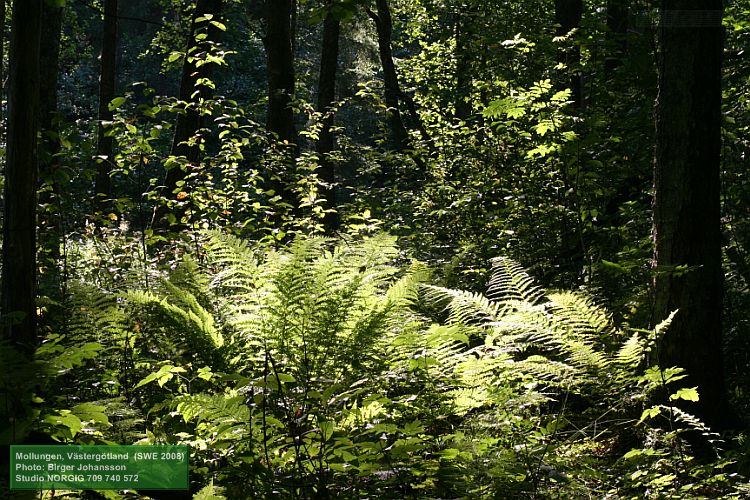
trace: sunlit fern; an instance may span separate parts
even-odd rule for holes
[[[548,390],[556,388],[566,391],[604,391],[611,389],[613,383],[633,379],[637,367],[642,362],[647,336],[636,334],[627,339],[614,326],[609,315],[588,297],[576,292],[547,292],[538,287],[522,267],[507,258],[498,258],[493,261],[487,296],[428,285],[423,286],[425,298],[446,308],[449,323],[469,329],[475,338],[483,340],[482,344],[466,352],[457,353],[452,365],[461,382],[456,394],[466,409],[491,402],[492,388],[510,380],[520,383],[542,384]]]

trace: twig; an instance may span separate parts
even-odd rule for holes
[[[124,20],[135,21],[162,27],[169,28],[170,26],[161,22],[142,18],[119,15],[114,16],[119,20]],[[103,10],[91,4],[85,0],[77,0],[79,3],[100,14],[105,15]]]

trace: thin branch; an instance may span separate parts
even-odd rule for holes
[[[114,16],[119,20],[124,20],[135,21],[153,25],[166,28],[169,28],[170,26],[161,22],[147,19],[127,16],[118,15]],[[85,0],[76,0],[81,4],[98,13],[104,15],[104,11]]]

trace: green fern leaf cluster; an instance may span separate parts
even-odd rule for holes
[[[619,341],[622,335],[613,325],[610,316],[589,298],[575,292],[544,292],[521,266],[506,258],[496,258],[493,263],[487,296],[428,285],[423,286],[425,298],[446,308],[449,324],[464,328],[474,338],[483,340],[483,344],[457,356],[461,360],[452,364],[461,386],[456,393],[465,409],[491,402],[492,388],[510,380],[520,384],[531,381],[567,391],[608,390],[614,381],[634,380],[635,370],[642,361],[647,339],[636,334],[624,342]]]
[[[378,359],[372,347],[384,331],[394,324],[399,309],[416,297],[414,282],[420,271],[416,269],[400,280],[394,280],[396,270],[388,264],[397,254],[392,237],[378,236],[361,242],[333,246],[330,240],[319,238],[299,239],[286,251],[271,251],[260,257],[248,246],[226,235],[210,234],[206,246],[209,263],[216,271],[209,284],[214,294],[227,298],[224,313],[235,334],[231,340],[236,366],[256,369],[269,355],[279,370],[302,380],[321,378],[337,380],[352,370]]]

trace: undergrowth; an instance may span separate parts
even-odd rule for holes
[[[106,236],[82,238],[71,252],[72,274],[63,300],[45,309],[58,329],[48,331],[32,367],[20,366],[0,386],[6,408],[26,416],[19,432],[41,432],[62,443],[187,444],[191,450],[190,479],[195,498],[659,498],[740,497],[746,486],[720,442],[700,421],[677,407],[676,402],[699,398],[694,388],[668,389],[685,375],[679,368],[648,366],[647,355],[669,325],[668,320],[653,331],[624,331],[615,326],[609,313],[584,294],[540,289],[522,267],[507,258],[494,258],[487,295],[433,286],[426,266],[405,259],[391,236],[350,237],[337,241],[316,237],[300,238],[285,248],[260,247],[219,232],[208,232],[167,264],[146,258],[138,241],[114,232]],[[683,436],[685,432],[700,433],[713,442],[717,453],[714,462],[696,462]],[[9,364],[15,362],[11,346],[2,345],[0,354]],[[665,390],[672,396],[654,405],[654,394]],[[42,381],[23,385],[19,380]]]

